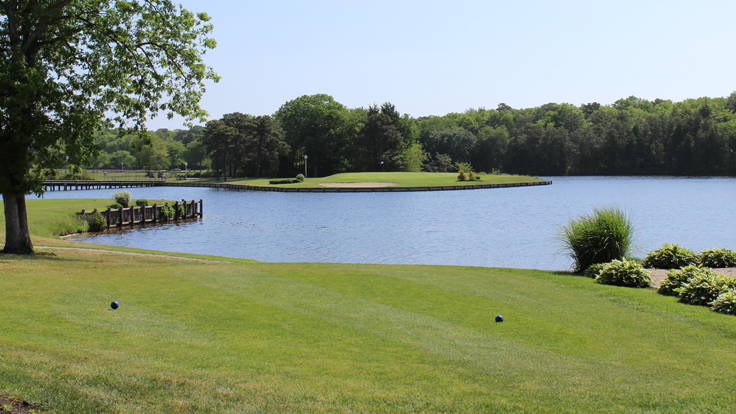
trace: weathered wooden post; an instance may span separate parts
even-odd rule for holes
[[[174,205],[174,220],[176,220],[180,219],[179,208],[179,203],[177,200]]]
[[[199,204],[199,214],[200,218],[203,217],[203,201],[204,200],[200,199]]]
[[[106,222],[107,228],[110,228],[111,220],[110,216],[111,214],[111,210],[108,206],[106,217]]]
[[[158,210],[157,205],[158,204],[154,204],[153,207],[153,222],[156,223],[157,223]]]
[[[121,207],[117,209],[118,213],[118,227],[122,227],[123,225],[123,208],[121,205]]]

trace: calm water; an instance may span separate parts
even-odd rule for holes
[[[545,177],[554,181],[552,186],[522,188],[406,193],[279,193],[197,188],[163,188],[129,189],[135,198],[158,199],[204,199],[204,218],[193,222],[146,227],[75,237],[79,241],[171,251],[208,254],[276,262],[328,262],[465,265],[549,269],[570,269],[571,260],[558,252],[560,245],[554,238],[557,229],[570,218],[589,213],[594,206],[615,204],[629,211],[637,227],[637,240],[641,256],[666,242],[679,244],[697,251],[713,247],[726,247],[736,250],[736,178]],[[116,190],[48,192],[46,198],[110,198]]]

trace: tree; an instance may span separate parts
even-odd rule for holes
[[[262,170],[270,173],[274,171],[278,168],[278,156],[285,154],[289,151],[289,146],[283,139],[283,132],[279,126],[275,124],[270,116],[258,116],[251,119],[245,140],[246,144],[245,153],[256,178],[259,178]]]
[[[209,121],[206,125],[202,139],[204,145],[212,160],[212,165],[214,169],[223,171],[225,182],[227,179],[228,168],[233,162],[233,155],[230,149],[233,142],[238,132],[236,128],[228,124],[226,119]]]
[[[95,131],[114,126],[132,131],[145,131],[145,122],[161,110],[171,117],[176,113],[188,120],[203,119],[206,114],[199,106],[206,79],[219,80],[212,69],[203,64],[202,55],[217,44],[207,36],[213,30],[206,13],[194,14],[166,0],[0,0],[0,156],[0,189],[5,207],[6,235],[4,253],[28,253],[33,251],[27,223],[25,195],[32,192],[41,195],[44,170],[62,166],[67,157],[73,166],[80,167],[99,152],[94,140]]]
[[[412,143],[405,139],[407,123],[403,121],[400,115],[393,104],[386,102],[380,108],[376,105],[370,106],[367,111],[367,118],[359,136],[359,145],[361,149],[362,169],[368,171],[382,171],[381,161],[387,171],[393,171],[401,169],[403,163],[402,152]]]
[[[325,94],[305,95],[283,104],[273,116],[279,122],[285,133],[286,142],[291,146],[292,163],[298,163],[304,155],[308,155],[309,164],[313,169],[313,176],[319,176],[320,171],[325,174],[330,174],[339,170],[344,161],[343,155],[347,145],[345,135],[341,133],[344,123],[349,111],[346,107],[335,101],[333,97]]]
[[[150,170],[159,170],[168,169],[171,163],[167,149],[167,146],[159,136],[154,134],[150,134],[147,136],[136,137],[133,143],[132,147],[136,149],[135,154],[138,168]]]
[[[166,149],[170,163],[170,169],[174,169],[178,167],[183,168],[185,161],[184,156],[186,149],[185,145],[181,142],[171,140],[173,141],[166,142]]]
[[[185,161],[189,164],[190,168],[202,169],[203,165],[207,165],[208,155],[205,147],[201,140],[202,139],[197,139],[187,144],[184,156]]]

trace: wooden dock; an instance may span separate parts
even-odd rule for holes
[[[43,184],[44,191],[57,191],[80,190],[102,189],[117,188],[150,187],[161,185],[163,181],[117,181],[113,180],[109,181],[92,181],[94,180],[84,181],[58,180],[46,180]]]

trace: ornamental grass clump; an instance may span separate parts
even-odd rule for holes
[[[644,288],[650,286],[652,282],[650,274],[637,262],[628,260],[625,258],[622,260],[614,260],[604,265],[595,279],[596,283],[619,286]]]
[[[663,247],[657,250],[650,252],[646,257],[643,264],[645,268],[664,269],[676,269],[690,265],[696,265],[700,262],[698,255],[691,250],[677,246],[679,245],[665,243]]]
[[[121,190],[123,191],[116,192],[113,197],[117,203],[126,208],[129,207],[130,202],[131,198],[131,194],[130,192],[126,190]]]
[[[736,315],[736,289],[728,289],[728,290],[721,292],[716,299],[712,302],[711,309],[716,312],[733,315]]]
[[[614,260],[621,260],[628,256],[633,248],[634,225],[624,211],[616,207],[594,208],[592,215],[585,215],[569,221],[567,225],[561,227],[558,238],[563,243],[563,250],[573,259],[575,271],[580,272],[584,271],[594,264],[610,262]]]
[[[721,275],[708,268],[703,268],[703,272],[696,275],[676,290],[680,296],[680,302],[695,305],[709,306],[715,301],[720,294],[730,289],[736,288],[736,278],[729,276]]]
[[[669,296],[679,296],[679,292],[678,289],[691,280],[694,276],[702,274],[706,272],[706,269],[700,266],[690,265],[679,269],[671,269],[667,274],[667,278],[663,280],[658,289],[658,293]]]
[[[705,250],[700,253],[700,262],[703,266],[713,268],[721,268],[736,267],[736,252],[725,248],[720,249],[711,249]]]

